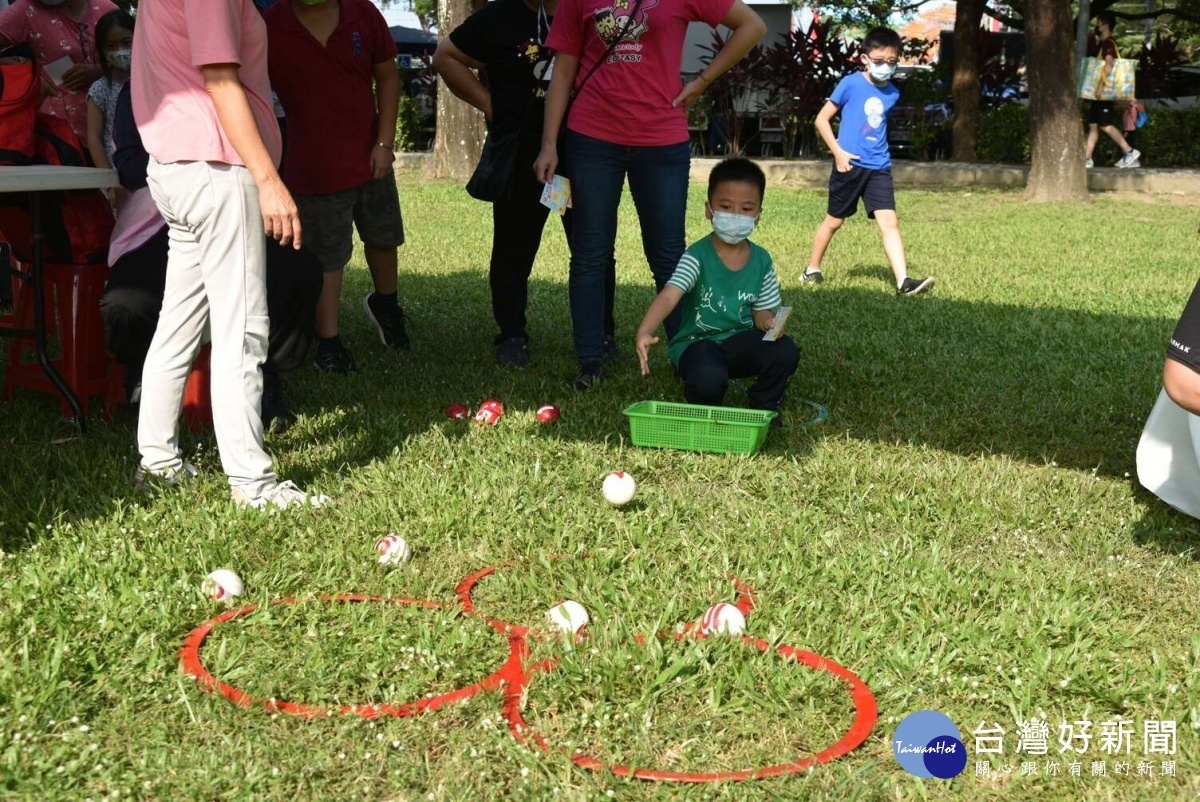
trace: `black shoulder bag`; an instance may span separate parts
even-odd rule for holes
[[[530,101],[522,117],[522,124],[509,131],[488,130],[476,169],[465,187],[470,197],[489,202],[508,200],[512,195],[520,135],[524,122],[537,100],[536,94]],[[605,52],[573,90],[569,99],[560,128],[560,164],[564,161],[562,156],[567,117],[576,98],[601,65],[607,61],[616,47],[624,38],[631,26],[643,0],[636,0],[619,34],[608,46]],[[544,11],[539,10],[539,41]]]

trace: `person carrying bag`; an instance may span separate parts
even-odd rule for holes
[[[544,45],[559,0],[495,0],[471,16],[440,43],[432,64],[454,94],[482,112],[488,122],[488,134],[476,169],[466,188],[471,197],[491,203],[494,229],[489,274],[493,312],[499,331],[495,343],[498,363],[510,367],[524,367],[532,363],[526,319],[528,282],[550,209],[540,203],[543,188],[529,168],[539,153],[546,93],[553,69],[554,53]],[[606,331],[611,339],[613,330],[612,303],[615,284],[615,263],[607,274]],[[570,243],[572,214],[569,210],[561,219]],[[475,73],[486,72],[487,85]]]

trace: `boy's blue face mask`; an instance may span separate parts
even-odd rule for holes
[[[751,216],[722,211],[714,211],[710,208],[714,232],[721,240],[731,245],[736,245],[746,240],[753,232],[757,224],[757,218]]]

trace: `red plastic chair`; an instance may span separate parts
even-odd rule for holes
[[[85,413],[91,396],[108,394],[109,380],[114,364],[105,347],[104,325],[100,314],[99,301],[109,274],[107,265],[74,265],[47,263],[43,269],[45,289],[45,311],[48,330],[58,341],[59,356],[53,363],[67,384],[79,399]],[[4,384],[4,399],[11,399],[17,388],[25,388],[57,395],[57,391],[37,362],[31,338],[12,338],[9,344],[8,361]],[[14,282],[13,322],[17,327],[32,328],[34,295],[31,282],[16,278]],[[62,406],[65,418],[74,415],[70,406],[64,399]]]

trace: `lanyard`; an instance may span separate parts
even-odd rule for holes
[[[537,15],[537,26],[535,39],[539,46],[545,46],[545,39],[549,32],[550,24],[548,16],[546,12],[544,0],[539,3]]]

